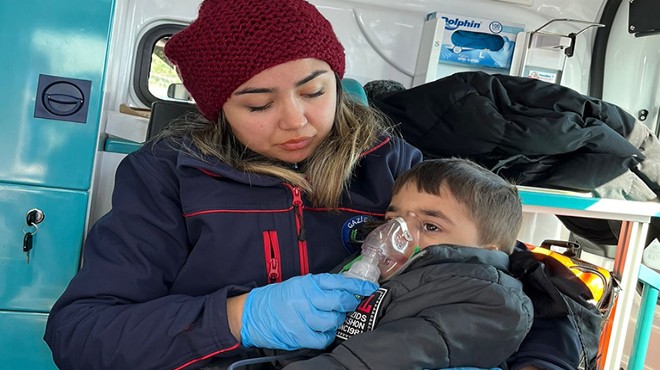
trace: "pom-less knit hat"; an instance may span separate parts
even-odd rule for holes
[[[290,61],[306,58],[313,58],[326,61],[334,72],[343,77],[345,65],[344,49],[338,40],[330,24],[313,5],[303,0],[205,0],[200,7],[197,19],[188,27],[172,36],[166,44],[165,53],[169,60],[176,65],[185,86],[195,100],[201,113],[212,122],[216,122],[222,107],[236,88],[265,69]]]

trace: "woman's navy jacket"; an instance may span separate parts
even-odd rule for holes
[[[53,351],[56,364],[62,369],[185,369],[201,367],[210,356],[236,357],[245,351],[229,331],[226,315],[226,298],[243,293],[254,287],[308,273],[326,272],[355,251],[341,239],[352,227],[364,221],[365,216],[383,216],[391,197],[391,188],[396,177],[422,159],[419,151],[399,138],[387,138],[362,155],[338,211],[312,207],[300,190],[273,177],[239,172],[223,163],[202,160],[172,148],[166,140],[150,144],[123,160],[117,171],[111,211],[93,226],[85,242],[82,268],[52,309],[44,337]]]

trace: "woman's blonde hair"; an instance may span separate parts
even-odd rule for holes
[[[223,162],[240,171],[274,176],[294,186],[299,187],[305,192],[314,206],[334,209],[338,207],[342,193],[350,180],[361,153],[375,145],[380,137],[392,132],[385,117],[377,111],[346,97],[341,87],[341,82],[337,76],[337,105],[334,124],[329,134],[309,158],[305,160],[298,172],[289,165],[260,155],[249,150],[236,138],[222,113],[217,123],[211,123],[199,114],[187,115],[167,127],[157,138],[167,138],[178,144],[180,148],[201,159],[218,158]],[[189,137],[195,149],[181,145],[184,137]]]

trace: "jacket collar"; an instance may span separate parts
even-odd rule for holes
[[[184,168],[195,168],[206,174],[211,176],[228,178],[239,182],[256,186],[262,186],[266,187],[280,184],[282,180],[271,176],[240,171],[213,157],[203,156],[195,146],[190,143],[189,139],[185,139],[182,146],[187,146],[192,148],[194,154],[189,153],[184,150],[179,150],[177,161],[177,169],[180,170]],[[384,136],[371,148],[363,152],[361,156],[367,155],[379,149],[390,141],[390,137]]]
[[[267,187],[282,183],[282,180],[271,176],[244,172],[236,169],[216,158],[202,155],[196,147],[192,146],[188,140],[184,140],[183,145],[188,145],[192,148],[193,154],[183,150],[179,151],[177,159],[177,169],[180,170],[187,168],[194,168],[210,176],[226,178],[239,182],[255,186],[262,186]]]
[[[442,263],[464,263],[471,264],[492,265],[497,269],[505,272],[509,275],[509,255],[498,250],[492,250],[474,247],[470,247],[447,244],[440,244],[427,247],[411,257],[402,267],[397,273],[387,279],[388,280],[392,279],[393,277],[411,269],[415,269],[430,265]]]

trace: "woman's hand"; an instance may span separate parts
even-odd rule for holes
[[[377,289],[376,285],[370,282],[346,277],[336,274],[309,274],[292,278],[281,283],[272,284],[257,288],[248,293],[244,300],[240,332],[240,340],[244,346],[291,350],[301,348],[323,349],[333,342],[338,327],[343,323],[347,312],[353,311],[360,302],[355,295],[367,296]],[[242,297],[228,303],[228,307],[239,304]],[[235,323],[232,332],[237,328]]]

